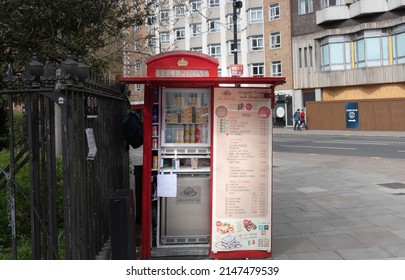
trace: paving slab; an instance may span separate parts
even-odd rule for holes
[[[344,259],[349,260],[361,260],[378,259],[376,260],[394,258],[395,256],[382,248],[376,247],[368,247],[370,248],[366,248],[344,249],[339,249],[335,251]]]
[[[343,249],[360,248],[369,247],[365,244],[354,238],[348,234],[339,234],[337,235],[332,235],[316,236],[308,237],[309,240],[322,250],[330,250]]]
[[[356,157],[307,154],[275,153],[274,164],[279,167],[274,169],[273,196],[274,204],[273,213],[277,218],[277,224],[273,224],[273,259],[382,259],[405,258],[405,196],[397,193],[405,191],[401,189],[388,188],[380,184],[405,183],[405,173],[402,168],[405,164],[405,159],[375,159]],[[295,170],[301,165],[299,175]]]

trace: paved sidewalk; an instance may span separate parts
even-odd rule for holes
[[[280,153],[274,152],[273,195],[273,259],[309,260],[328,259],[405,259],[405,159],[370,158],[308,154]]]
[[[400,137],[405,137],[405,131],[371,131],[349,130],[310,130],[312,129],[306,130],[305,129],[298,131],[294,131],[292,127],[287,127],[285,128],[274,128],[273,131],[274,135],[281,134],[316,135],[326,135],[349,136],[363,136],[386,137],[391,137],[395,138]]]
[[[273,237],[272,251],[274,260],[330,260],[405,259],[405,159],[368,158],[364,157],[286,153],[274,152],[273,165]],[[312,130],[295,131],[291,128],[273,128],[274,135],[290,134],[313,135],[370,136],[405,138],[405,132],[375,131],[334,131]],[[197,256],[182,257],[184,259],[201,259]]]

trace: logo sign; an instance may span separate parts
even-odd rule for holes
[[[359,126],[359,118],[358,103],[356,102],[352,102],[354,103],[346,103],[346,128],[358,128]]]
[[[231,76],[242,76],[243,74],[243,64],[231,64],[230,66]]]
[[[176,200],[176,204],[201,204],[201,186],[178,186]]]

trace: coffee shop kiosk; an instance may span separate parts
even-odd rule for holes
[[[205,255],[215,259],[228,258],[264,258],[272,256],[272,114],[275,98],[275,87],[285,82],[284,77],[241,77],[240,65],[230,66],[237,70],[233,77],[218,77],[218,61],[210,56],[190,51],[173,51],[154,56],[147,61],[147,77],[123,77],[120,81],[130,84],[144,84],[144,127],[142,185],[142,210],[141,259],[161,256],[192,255]]]

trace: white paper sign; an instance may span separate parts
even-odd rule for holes
[[[157,177],[157,196],[160,197],[176,197],[177,195],[177,175],[175,174],[158,174]]]
[[[97,148],[94,136],[94,133],[92,128],[85,128],[87,139],[89,151],[88,153],[87,160],[94,160],[95,157],[97,152]]]

